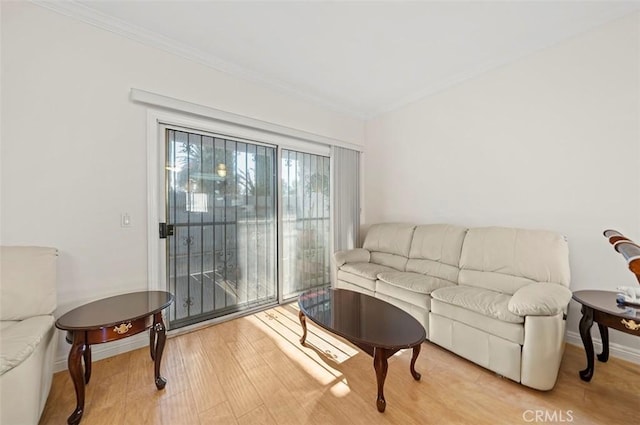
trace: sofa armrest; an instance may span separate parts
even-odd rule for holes
[[[515,292],[508,304],[508,308],[511,313],[521,316],[550,316],[558,314],[565,311],[572,295],[571,291],[567,288],[559,284],[551,283],[535,283],[524,286]]]
[[[367,249],[360,248],[350,250],[338,251],[334,253],[334,258],[336,267],[340,267],[346,263],[363,262],[368,263],[370,260],[370,253]]]

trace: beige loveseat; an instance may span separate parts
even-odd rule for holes
[[[53,314],[56,307],[56,274],[57,252],[55,248],[33,247],[9,247],[5,246],[0,248],[0,418],[0,424],[15,425],[34,425],[38,423],[51,386],[56,343],[55,320]]]
[[[359,291],[387,301],[409,312],[424,325],[429,340],[496,373],[535,389],[550,390],[555,384],[564,346],[566,311],[571,298],[568,247],[564,236],[548,231],[497,227],[467,228],[445,224],[421,225],[387,223],[370,226],[362,248],[334,253],[336,287]]]

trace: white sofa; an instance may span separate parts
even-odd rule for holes
[[[498,227],[468,228],[445,224],[419,225],[395,223],[384,223],[370,226],[362,248],[336,252],[334,256],[335,286],[368,294],[387,301],[409,312],[423,324],[430,341],[503,376],[538,390],[551,390],[555,384],[564,346],[566,312],[571,297],[568,246],[564,236],[548,231]]]
[[[0,423],[9,425],[38,424],[51,387],[56,342],[55,321],[53,314],[56,307],[56,274],[57,250],[53,248],[37,247],[14,247],[2,246],[0,253]]]

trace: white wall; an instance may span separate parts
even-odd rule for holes
[[[146,107],[129,101],[129,91],[133,87],[357,144],[363,145],[364,123],[360,120],[294,99],[139,43],[26,2],[1,2],[1,67],[1,203],[0,240],[2,244],[28,244],[54,246],[60,250],[58,285],[59,314],[84,301],[118,293],[147,288]],[[120,212],[129,212],[133,227],[120,228]],[[58,357],[63,360],[69,345],[60,342]]]
[[[367,123],[366,130],[364,223],[392,220],[457,223],[471,226],[495,224],[547,228],[569,235],[574,288],[609,288],[634,282],[621,257],[608,246],[600,232],[611,226],[640,242],[640,149],[639,18],[637,14],[538,53]],[[144,289],[147,285],[146,182],[146,108],[128,101],[131,86],[362,145],[365,138],[361,121],[283,95],[27,3],[1,2],[0,235],[1,244],[29,244],[54,246],[60,248],[59,303],[61,312],[86,300],[122,292]],[[640,340],[611,333],[613,341],[638,350]],[[132,228],[120,228],[120,213],[127,211],[132,217]],[[574,307],[570,317],[570,330],[575,331],[579,313]],[[58,356],[62,360],[69,347],[61,341]]]
[[[614,228],[640,243],[640,14],[634,14],[564,42],[540,51],[450,89],[368,122],[366,129],[364,212],[364,225],[384,221],[404,221],[420,223],[447,222],[470,226],[498,225],[550,229],[567,235],[569,239],[573,290],[590,288],[615,290],[616,285],[638,285],[621,256],[613,250],[602,235],[603,229]],[[640,339],[612,331],[611,340],[634,350],[640,360]],[[575,304],[571,307],[568,329],[576,333],[580,312]]]

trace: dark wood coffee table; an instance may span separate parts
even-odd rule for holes
[[[304,332],[299,342],[305,343],[307,333],[306,318],[323,328],[346,339],[366,352],[374,358],[374,367],[376,374],[378,391],[376,404],[379,411],[384,412],[386,405],[383,389],[388,367],[388,358],[401,349],[412,348],[413,352],[409,370],[415,380],[420,380],[421,376],[415,369],[415,363],[421,348],[421,344],[426,338],[425,328],[414,318],[399,308],[379,299],[364,294],[342,289],[321,288],[307,291],[301,294],[298,301],[300,308],[299,318]]]
[[[78,424],[84,412],[85,386],[89,382],[91,374],[91,345],[113,341],[135,335],[150,328],[150,354],[155,366],[155,384],[158,389],[164,389],[167,380],[160,375],[160,364],[166,338],[166,332],[161,312],[172,303],[174,298],[171,293],[160,291],[143,291],[120,295],[95,301],[76,308],[61,316],[56,322],[56,327],[67,332],[66,341],[72,344],[68,359],[68,368],[75,388],[77,403],[76,408],[67,420],[68,424]],[[84,358],[84,375],[81,367]]]
[[[582,304],[582,317],[579,323],[579,328],[587,359],[587,368],[579,372],[581,379],[588,382],[592,379],[594,372],[594,349],[590,329],[595,321],[598,325],[602,341],[602,352],[596,356],[600,362],[607,362],[609,355],[609,344],[608,327],[625,333],[640,336],[640,305],[617,305],[615,292],[594,290],[582,290],[573,293],[573,299]]]

